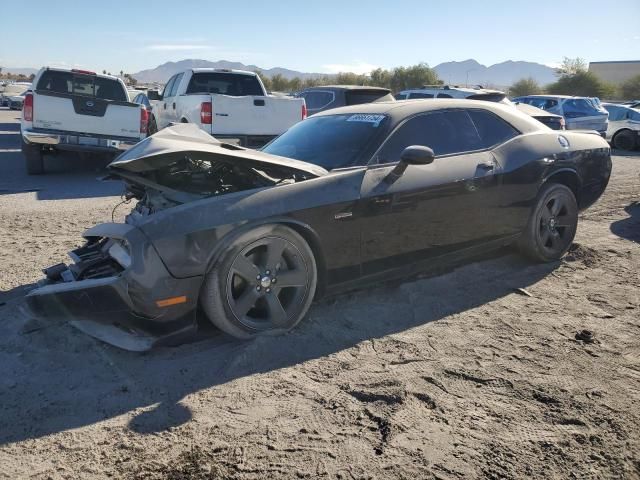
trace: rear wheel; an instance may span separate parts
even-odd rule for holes
[[[636,145],[636,135],[632,132],[628,130],[623,130],[615,135],[612,142],[614,147],[621,150],[633,150]]]
[[[577,229],[578,213],[577,203],[574,194],[567,186],[560,184],[547,184],[541,190],[538,196],[527,226],[519,241],[520,250],[527,256],[538,262],[548,262],[558,260],[567,252],[573,241]]]
[[[21,148],[23,155],[25,159],[26,170],[29,175],[33,175],[42,174],[44,171],[44,166],[43,155],[41,147],[37,145],[26,143],[22,138],[22,144]]]
[[[262,334],[270,334],[286,332],[296,326],[306,315],[313,299],[317,284],[317,268],[313,253],[306,241],[295,231],[282,225],[267,225],[255,229],[241,235],[235,239],[217,264],[206,276],[201,295],[201,304],[210,321],[220,329],[237,338],[247,339]]]

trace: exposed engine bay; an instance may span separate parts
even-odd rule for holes
[[[138,200],[130,215],[134,217],[140,215],[144,216],[191,201],[247,190],[262,188],[291,183],[306,179],[304,175],[276,165],[258,168],[226,161],[218,161],[195,159],[186,154],[183,158],[164,167],[141,173],[117,172],[116,174],[124,179],[126,184],[125,198]]]

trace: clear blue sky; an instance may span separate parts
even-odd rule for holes
[[[189,58],[238,61],[266,68],[278,66],[309,72],[366,71],[378,66],[386,68],[425,62],[432,66],[445,61],[473,58],[487,65],[510,59],[533,61],[552,65],[560,63],[563,57],[581,57],[589,61],[640,59],[640,0],[618,0],[454,1],[407,0],[362,2],[325,0],[311,3],[303,1],[168,1],[160,0],[129,2],[118,0],[79,2],[68,0],[30,0],[26,2],[10,2],[11,21],[2,20],[0,31],[0,67],[39,67],[45,65],[67,65],[101,70],[133,72],[154,67],[167,61]]]

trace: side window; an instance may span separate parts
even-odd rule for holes
[[[185,73],[181,73],[176,76],[176,77],[169,94],[170,97],[174,97],[176,94],[180,83]]]
[[[437,98],[454,98],[450,95],[445,93],[439,93],[437,96]]]
[[[629,109],[628,114],[628,118],[633,121],[636,122],[640,122],[640,111],[633,109]]]
[[[432,98],[435,96],[434,95],[430,93],[414,92],[410,92],[408,98],[411,99],[417,99]]]
[[[502,143],[518,135],[520,133],[509,124],[494,114],[485,110],[474,110],[468,112],[474,124],[480,139],[480,148],[484,149],[493,147]]]
[[[584,99],[571,99],[564,102],[563,106],[563,110],[564,114],[567,118],[575,118],[585,116],[593,115],[597,115],[599,113],[591,103]]]
[[[141,100],[141,94],[137,94],[132,101],[133,103],[137,103],[138,104],[142,103]]]
[[[609,120],[612,121],[617,121],[624,120],[626,117],[626,109],[620,107],[607,105],[606,108],[608,110],[609,114]]]
[[[168,97],[176,77],[174,76],[170,78],[170,79],[165,86],[165,87],[162,94],[163,98],[167,98]]]
[[[408,98],[408,94],[404,93],[399,93],[395,95],[396,100],[404,100]]]
[[[384,144],[378,155],[378,163],[389,163],[398,161],[404,148],[413,145],[420,145],[432,148],[436,156],[440,156],[466,152],[481,149],[481,140],[474,124],[466,111],[461,110],[437,112],[420,115],[410,119],[398,128]]]

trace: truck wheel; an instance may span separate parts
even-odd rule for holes
[[[612,140],[613,146],[617,149],[628,151],[629,150],[633,150],[636,145],[636,136],[630,130],[624,130],[617,133]]]
[[[317,268],[313,252],[307,243],[299,234],[287,227],[275,224],[262,226],[241,235],[234,240],[211,271],[206,275],[200,298],[203,309],[211,322],[223,331],[237,338],[249,339],[259,335],[283,333],[295,327],[304,317],[308,311],[315,294],[317,283]]]
[[[21,148],[24,158],[25,158],[26,170],[29,175],[33,175],[42,174],[44,171],[44,164],[42,151],[40,145],[28,144],[22,138],[22,144]]]
[[[149,122],[148,129],[148,135],[150,136],[156,133],[157,133],[158,130],[156,121],[154,116],[152,115]]]

